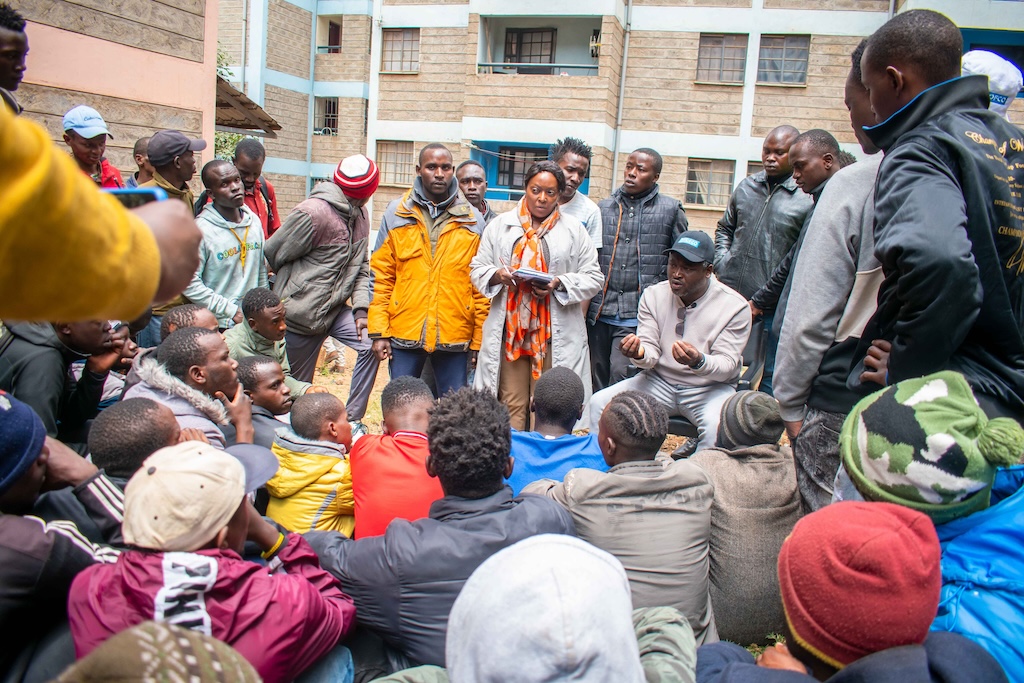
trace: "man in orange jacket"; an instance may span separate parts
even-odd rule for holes
[[[391,202],[385,211],[370,263],[372,274],[372,300],[368,313],[368,326],[374,352],[380,360],[390,358],[391,376],[420,376],[429,355],[435,375],[438,396],[466,385],[468,371],[480,347],[483,323],[489,311],[489,301],[477,292],[469,279],[469,264],[476,253],[485,224],[482,215],[459,193],[451,152],[441,143],[432,143],[421,149],[414,184],[401,198]]]

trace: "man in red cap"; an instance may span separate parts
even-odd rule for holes
[[[939,605],[941,580],[939,540],[932,521],[920,512],[889,503],[840,502],[803,517],[783,544],[778,561],[780,591],[787,624],[786,642],[767,649],[755,660],[744,648],[723,641],[698,648],[696,683],[726,683],[733,681],[776,683],[808,681],[900,683],[915,682],[967,683],[977,681],[996,683],[1008,681],[998,662],[980,646],[958,634],[929,631]]]
[[[361,423],[376,377],[378,364],[366,332],[367,310],[370,304],[368,251],[369,219],[365,205],[379,185],[379,171],[373,160],[357,153],[340,161],[332,181],[318,184],[307,199],[296,206],[265,245],[265,254],[276,275],[273,291],[287,302],[287,350],[292,376],[301,381],[311,383],[320,347],[330,335],[358,352],[347,407],[354,430],[364,429]]]

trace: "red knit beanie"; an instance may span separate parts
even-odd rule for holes
[[[346,196],[355,199],[369,198],[376,190],[379,184],[379,170],[374,161],[361,154],[357,154],[343,159],[339,164],[335,172],[333,180],[343,191]]]
[[[941,586],[940,547],[934,525],[925,514],[890,503],[841,502],[826,507],[801,519],[782,546],[777,564],[783,605],[791,633],[799,645],[823,661],[839,669],[867,655],[894,647],[923,643],[936,616]]]

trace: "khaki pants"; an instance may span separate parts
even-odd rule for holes
[[[507,361],[502,348],[502,359],[499,371],[498,386],[498,400],[506,406],[509,410],[512,428],[521,431],[528,430],[530,423],[530,405],[533,395],[535,381],[532,377],[532,357],[522,357],[515,361]],[[543,371],[551,368],[550,356],[551,348],[549,344],[547,355],[544,360]]]

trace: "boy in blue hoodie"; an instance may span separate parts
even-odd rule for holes
[[[220,328],[228,328],[243,321],[243,313],[239,302],[246,292],[256,287],[267,287],[268,279],[264,253],[263,229],[259,219],[244,203],[244,188],[238,171],[230,162],[215,159],[204,166],[201,177],[212,199],[195,220],[203,235],[200,247],[200,264],[184,294],[186,298],[211,310],[217,317]]]

